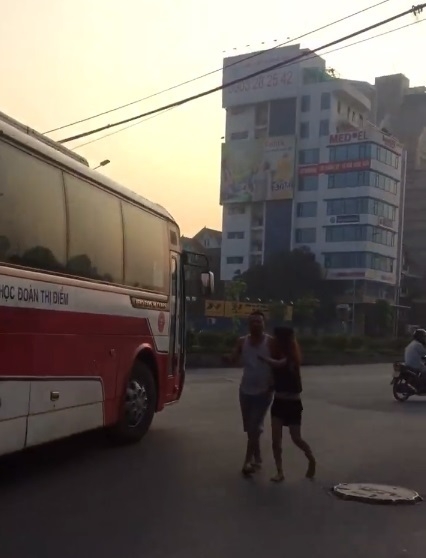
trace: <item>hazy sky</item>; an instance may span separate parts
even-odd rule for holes
[[[0,110],[42,132],[141,98],[221,66],[224,54],[241,54],[260,47],[262,42],[269,46],[308,31],[376,2],[372,0],[331,0],[320,2],[313,0],[289,4],[280,0],[208,0],[0,0],[1,17],[0,22]],[[215,94],[78,149],[93,166],[107,157],[112,163],[102,171],[124,185],[165,206],[179,222],[183,233],[192,235],[204,226],[220,227],[219,184],[220,145],[224,130],[224,112],[221,108],[221,94]],[[407,29],[327,56],[327,63],[345,77],[374,81],[374,76],[401,72],[409,77],[412,85],[426,84],[426,66],[421,61],[426,48],[426,23],[420,23]],[[58,139],[143,112],[221,83],[220,72],[210,77],[111,114],[50,135]],[[312,48],[407,9],[413,4],[412,0],[391,0],[382,6],[303,40],[301,45]],[[415,20],[413,16],[408,16],[369,35],[400,26]],[[109,132],[103,133],[67,145],[73,147]],[[426,18],[426,11],[419,17]]]

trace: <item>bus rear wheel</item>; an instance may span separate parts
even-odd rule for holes
[[[113,440],[119,443],[135,443],[141,440],[147,432],[152,422],[156,407],[156,387],[152,372],[148,366],[142,362],[135,363],[127,384],[124,395],[119,422],[112,428],[111,433]]]

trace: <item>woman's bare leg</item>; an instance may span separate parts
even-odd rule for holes
[[[307,442],[302,438],[301,433],[301,429],[300,425],[294,425],[289,427],[291,438],[294,444],[302,450],[307,458],[309,463],[308,468],[306,475],[307,478],[312,478],[315,476],[316,468],[316,461],[313,454],[311,449]]]
[[[274,458],[276,466],[277,472],[276,476],[272,477],[272,482],[280,482],[284,480],[283,466],[282,461],[282,423],[280,419],[276,417],[271,417],[272,437],[272,446]]]

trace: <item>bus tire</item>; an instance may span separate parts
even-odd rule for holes
[[[150,368],[143,362],[139,361],[135,363],[124,393],[124,398],[120,412],[120,419],[117,424],[113,426],[110,432],[112,439],[117,443],[135,443],[140,441],[148,431],[153,419],[156,410],[157,392],[153,374]]]

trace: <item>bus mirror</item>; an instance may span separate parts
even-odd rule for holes
[[[202,272],[201,275],[201,282],[203,294],[206,296],[210,296],[214,291],[214,274],[211,272]]]

